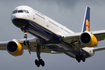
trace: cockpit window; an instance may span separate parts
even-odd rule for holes
[[[29,13],[29,11],[28,10],[24,10],[25,13]]]
[[[12,14],[19,13],[29,13],[29,11],[27,10],[14,10]]]
[[[14,9],[13,14],[18,12],[16,11],[18,10],[15,10]]]
[[[23,10],[18,10],[18,13],[23,13]]]

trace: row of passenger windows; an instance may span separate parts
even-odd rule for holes
[[[14,10],[12,14],[19,13],[29,13],[29,11],[27,10]]]

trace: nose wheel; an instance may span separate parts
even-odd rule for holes
[[[25,42],[24,40],[24,45],[28,45],[29,47],[30,43],[27,39]]]

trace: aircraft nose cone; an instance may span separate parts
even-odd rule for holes
[[[24,28],[22,27],[27,28],[28,24],[28,20],[27,20],[20,18],[16,18],[12,20],[13,24],[18,27],[20,28]]]
[[[24,18],[24,15],[22,14],[12,14],[11,18],[12,20],[18,18]]]
[[[20,13],[15,13],[17,14],[12,14],[11,19],[12,23],[16,26],[20,28],[25,27],[26,27],[28,23],[27,19],[26,21],[23,13],[22,14]]]

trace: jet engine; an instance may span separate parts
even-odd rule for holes
[[[7,50],[11,55],[15,56],[19,56],[23,54],[23,50],[22,46],[18,41],[14,40],[9,42],[8,42],[7,46]]]
[[[82,33],[80,37],[80,41],[84,46],[91,47],[95,47],[97,44],[97,39],[94,35],[89,32],[85,32],[83,33]]]

